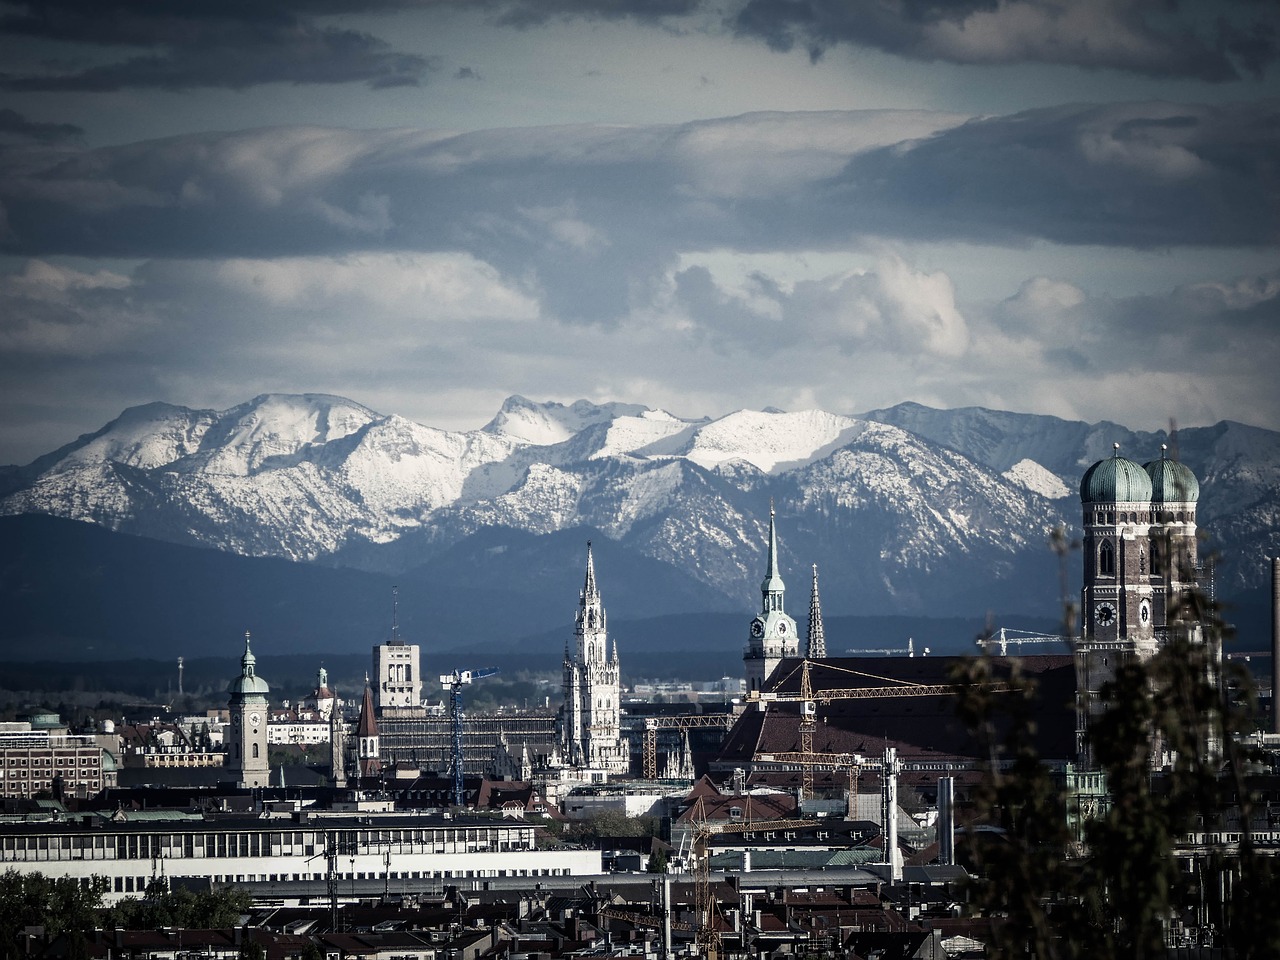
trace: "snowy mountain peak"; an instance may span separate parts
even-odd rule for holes
[[[247,476],[257,471],[274,458],[293,458],[312,448],[349,436],[382,417],[367,407],[339,397],[322,394],[265,394],[221,414],[204,434],[200,451],[186,467],[204,472],[236,476]]]
[[[861,421],[817,410],[788,413],[774,410],[762,411],[739,410],[695,430],[682,454],[701,466],[712,468],[731,460],[743,460],[768,473],[777,473],[798,467],[822,457],[855,438],[867,426]]]
[[[820,411],[740,410],[716,419],[689,420],[633,404],[539,403],[512,396],[485,429],[458,433],[425,426],[334,396],[268,394],[223,412],[154,404],[128,409],[111,423],[5,478],[0,515],[43,514],[90,521],[116,531],[235,552],[393,571],[411,569],[478,536],[501,539],[508,530],[541,536],[589,528],[723,596],[753,596],[763,541],[760,519],[774,499],[784,520],[783,551],[790,570],[820,561],[849,607],[921,611],[1003,590],[1006,598],[1029,603],[1049,529],[1080,521],[1071,493],[1101,435],[1140,456],[1161,438],[1116,427],[981,410],[937,411],[911,404],[861,418]],[[1179,431],[1177,452],[1201,479],[1204,526],[1228,532],[1239,559],[1280,552],[1280,433],[1222,424]],[[1220,565],[1218,583],[1226,590],[1257,583],[1257,565],[1233,558]]]
[[[567,441],[588,427],[613,420],[621,416],[641,416],[649,409],[637,404],[614,403],[599,405],[581,399],[568,406],[554,402],[538,403],[514,394],[506,400],[496,416],[481,429],[485,432],[518,440],[537,446],[549,446]]]
[[[1073,491],[1063,480],[1038,463],[1028,458],[1024,458],[1002,473],[1003,477],[1050,500],[1062,499],[1071,495]]]
[[[95,464],[117,463],[146,470],[165,466],[196,451],[206,431],[218,415],[212,411],[198,411],[162,402],[154,402],[127,409],[96,433],[84,435],[74,442],[51,454],[41,458],[32,465],[35,469],[62,471]]]

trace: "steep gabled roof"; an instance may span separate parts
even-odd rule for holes
[[[377,725],[371,690],[367,684],[364,690],[362,705],[356,732],[357,737],[375,737],[379,735]]]

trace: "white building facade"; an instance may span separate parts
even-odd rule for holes
[[[301,815],[268,819],[259,817],[149,821],[112,820],[91,825],[69,821],[0,824],[0,872],[7,870],[86,880],[97,875],[107,879],[107,903],[143,892],[152,878],[209,878],[215,886],[243,883],[313,882],[322,885],[327,877],[329,852],[343,851],[333,862],[338,879],[441,880],[495,877],[531,877],[600,874],[600,851],[537,849],[534,824],[518,819],[365,813],[358,815]]]

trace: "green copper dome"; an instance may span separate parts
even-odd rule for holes
[[[1150,478],[1152,485],[1152,494],[1151,498],[1153,502],[1194,502],[1198,500],[1199,488],[1198,480],[1190,469],[1178,461],[1168,459],[1162,447],[1162,458],[1144,464],[1144,469]]]
[[[1119,455],[1118,443],[1113,456],[1093,464],[1085,473],[1081,481],[1080,494],[1082,503],[1135,502],[1146,502],[1152,499],[1152,480],[1141,465]]]
[[[228,687],[229,695],[242,697],[251,695],[265,697],[269,691],[269,686],[265,680],[255,674],[256,659],[252,653],[249,644],[250,637],[246,632],[245,639],[245,652],[241,659],[242,669],[241,675],[233,680]]]

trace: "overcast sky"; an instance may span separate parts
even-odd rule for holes
[[[265,392],[331,392],[438,427],[477,428],[514,392],[538,400],[629,400],[693,417],[768,406],[853,413],[908,400],[939,406],[977,405],[1152,428],[1232,419],[1280,428],[1280,7],[1271,2],[1132,0],[441,0],[0,0],[0,463],[24,463],[104,424],[126,407],[155,400],[223,409]]]

